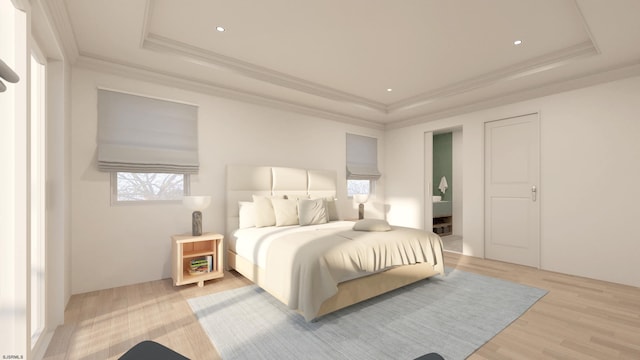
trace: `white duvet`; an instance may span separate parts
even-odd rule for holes
[[[435,234],[420,230],[393,226],[389,232],[365,232],[352,230],[353,222],[333,222],[321,225],[240,229],[235,234],[237,240],[230,246],[236,253],[264,269],[265,279],[263,287],[291,308],[300,311],[307,321],[313,319],[324,301],[336,293],[338,283],[358,277],[364,276],[396,266],[428,262],[438,271],[443,272],[442,246],[441,239]]]

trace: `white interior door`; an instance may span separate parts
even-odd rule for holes
[[[433,219],[432,196],[433,192],[432,188],[433,158],[433,132],[426,132],[424,135],[424,186],[425,184],[424,192],[425,196],[424,203],[424,229],[428,231],[432,231],[433,225]]]
[[[485,124],[485,254],[487,258],[530,266],[539,267],[540,259],[540,212],[539,189],[540,155],[539,122],[537,113],[524,116],[491,122]]]

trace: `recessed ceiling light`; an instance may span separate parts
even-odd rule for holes
[[[514,45],[521,45],[522,43],[522,41],[520,40],[516,40],[515,42],[514,40]]]
[[[218,32],[224,32],[225,30],[225,28],[221,26],[217,26],[216,29]]]
[[[387,88],[386,90],[387,92],[391,92],[394,90],[391,88]]]

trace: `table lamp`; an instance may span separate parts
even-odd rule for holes
[[[366,203],[367,202],[369,198],[369,194],[368,193],[366,194],[354,194],[353,198],[355,202],[359,204],[358,210],[359,219],[364,219],[364,203]]]
[[[188,208],[193,211],[192,216],[192,236],[198,236],[202,235],[202,215],[201,211],[207,208],[210,204],[211,200],[211,196],[184,196],[183,200],[183,204]]]

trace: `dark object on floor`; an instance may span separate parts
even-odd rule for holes
[[[424,355],[423,355],[413,360],[445,360],[442,356],[436,353],[429,353]]]
[[[119,358],[119,360],[189,360],[189,359],[170,349],[162,345],[152,341],[143,341],[133,347]]]

